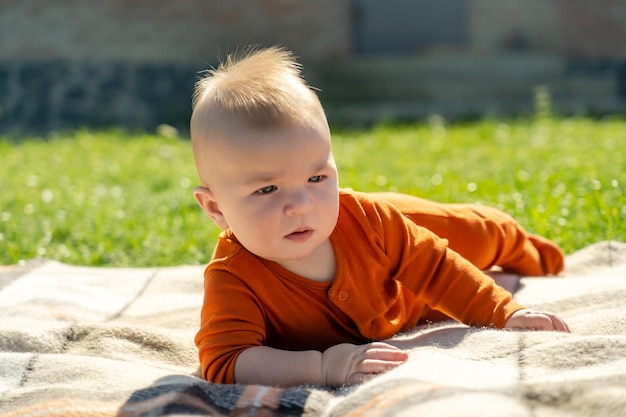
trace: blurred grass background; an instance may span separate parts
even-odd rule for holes
[[[514,216],[530,232],[541,234],[558,242],[567,254],[599,240],[611,239],[626,241],[626,196],[626,121],[621,118],[560,118],[538,113],[534,118],[507,121],[486,119],[450,125],[437,116],[418,124],[380,124],[370,129],[333,131],[334,151],[340,174],[340,185],[363,191],[395,190],[443,202],[474,202],[496,206]],[[13,264],[25,260],[42,257],[74,264],[101,266],[146,266],[208,263],[218,231],[195,203],[191,192],[197,181],[189,141],[164,134],[140,134],[117,130],[79,130],[40,138],[0,138],[0,264]]]

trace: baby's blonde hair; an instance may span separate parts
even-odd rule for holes
[[[228,119],[243,123],[253,129],[262,129],[300,126],[305,127],[318,126],[321,116],[325,125],[327,122],[319,99],[302,77],[301,68],[292,52],[280,47],[272,47],[265,49],[248,49],[237,54],[228,56],[216,69],[207,71],[207,75],[196,83],[192,102],[193,112],[191,122],[192,140],[196,129],[215,129],[211,124],[219,124],[221,120]]]

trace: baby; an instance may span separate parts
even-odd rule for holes
[[[529,235],[510,217],[492,208],[475,205],[444,205],[401,194],[367,194],[339,188],[328,123],[317,96],[302,79],[299,66],[289,51],[277,47],[250,51],[238,58],[230,57],[196,85],[190,126],[194,158],[203,186],[196,187],[193,195],[203,210],[222,231],[205,276],[201,327],[196,338],[204,378],[216,382],[288,386],[305,383],[335,386],[358,382],[405,363],[408,353],[382,341],[426,321],[451,317],[468,325],[501,328],[570,331],[566,323],[554,314],[529,310],[513,301],[511,295],[481,271],[495,266],[526,275],[558,274],[563,266],[563,255],[556,245],[542,237]]]

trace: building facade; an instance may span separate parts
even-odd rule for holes
[[[231,0],[107,0],[93,3],[82,0],[0,0],[0,131],[57,130],[85,125],[94,126],[122,125],[130,128],[151,129],[162,123],[185,127],[189,116],[191,91],[199,72],[217,63],[218,59],[244,45],[282,45],[295,51],[301,58],[313,83],[323,91],[321,98],[340,113],[344,109],[344,118],[358,117],[358,107],[371,109],[363,118],[372,118],[378,110],[371,102],[380,102],[387,111],[418,117],[428,112],[449,113],[478,112],[495,107],[517,111],[504,105],[518,90],[527,92],[522,101],[528,103],[530,88],[537,84],[553,84],[555,96],[602,112],[621,108],[623,62],[626,52],[626,0],[437,0]],[[453,109],[445,102],[473,101],[474,95],[463,92],[463,85],[480,85],[480,78],[501,80],[504,97],[492,92],[489,104]],[[370,83],[391,78],[403,79],[408,88],[394,88],[394,83],[380,82],[385,88],[369,89]],[[450,78],[464,82],[447,89]],[[516,90],[507,91],[506,84],[517,85]],[[506,74],[512,72],[513,81],[507,83]]]

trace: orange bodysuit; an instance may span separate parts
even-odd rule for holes
[[[508,216],[483,206],[450,206],[450,212],[438,210],[436,203],[398,194],[366,194],[341,189],[338,224],[330,237],[336,260],[336,275],[332,282],[322,283],[303,278],[270,261],[257,257],[246,250],[228,229],[221,234],[212,259],[205,272],[204,302],[201,315],[201,327],[196,338],[203,375],[209,381],[234,384],[234,368],[238,355],[247,348],[261,345],[286,350],[323,350],[340,343],[359,343],[385,339],[416,326],[420,320],[446,315],[469,325],[503,327],[510,315],[523,307],[511,300],[511,294],[498,286],[480,270],[496,265],[512,270],[544,272],[542,264],[559,264],[553,259],[546,263],[542,257],[543,252],[558,258],[559,250],[549,241],[537,240],[550,250],[537,249],[529,240],[529,236]],[[448,242],[414,221],[426,226],[430,217],[435,226],[444,229],[450,242],[469,242],[463,257],[448,247]],[[446,229],[445,213],[451,214],[450,230]],[[422,203],[426,214],[419,216]]]

